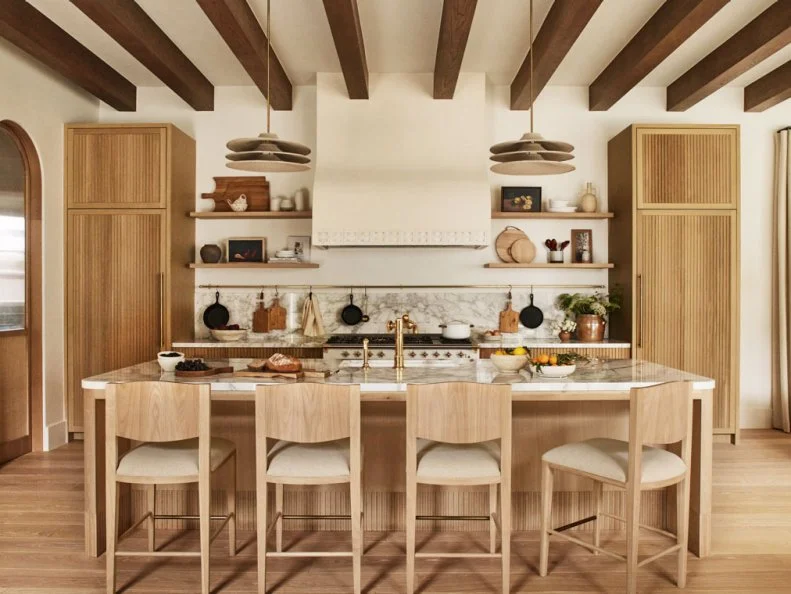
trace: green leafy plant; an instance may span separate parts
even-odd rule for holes
[[[585,294],[577,293],[571,294],[565,293],[558,296],[556,301],[557,307],[563,311],[567,316],[573,316],[589,314],[593,315],[604,316],[616,310],[620,309],[622,300],[620,293],[614,292],[609,294],[597,293],[591,294]]]

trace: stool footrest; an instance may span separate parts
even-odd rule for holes
[[[471,515],[450,516],[444,515],[417,515],[415,520],[435,520],[446,521],[450,520],[471,521],[489,521],[491,520],[490,516],[486,515],[475,516]]]
[[[677,535],[665,530],[664,530],[651,526],[640,523],[638,527],[664,536],[675,539],[677,538]],[[626,523],[625,519],[615,515],[603,512],[598,515],[605,517],[624,523]]]
[[[572,528],[592,522],[597,520],[597,516],[592,516],[576,521],[575,521],[560,527],[553,529],[557,532],[563,532]]]
[[[301,552],[281,552],[266,552],[266,557],[281,557],[285,558],[306,557],[352,557],[354,553],[350,552],[307,552],[309,551]]]
[[[675,552],[679,550],[681,545],[680,544],[676,544],[650,557],[649,557],[638,563],[638,567],[641,567],[654,561],[668,554]]]
[[[594,545],[572,536],[553,530],[548,530],[549,534],[557,536],[583,547],[593,552],[597,551],[604,554],[621,561],[625,561],[627,560],[625,556],[621,555]]]
[[[501,558],[503,554],[499,553],[444,553],[438,552],[436,553],[415,553],[415,558]]]
[[[153,552],[149,551],[116,551],[115,556],[118,557],[200,557],[200,552],[169,552],[157,551]]]
[[[281,516],[283,520],[322,520],[320,519],[329,520],[350,520],[352,515],[324,515],[302,514],[282,514]]]

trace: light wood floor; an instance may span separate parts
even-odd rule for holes
[[[714,557],[704,560],[690,558],[687,593],[788,593],[791,589],[791,437],[772,431],[747,431],[738,449],[726,444],[715,444],[715,478]],[[0,594],[84,594],[104,592],[104,559],[88,559],[83,552],[82,446],[78,442],[48,454],[32,454],[0,468]],[[536,533],[517,533],[513,538],[512,592],[597,593],[622,593],[625,580],[623,565],[605,557],[593,557],[580,548],[553,541],[549,577],[541,579],[536,572],[538,550]],[[336,594],[350,592],[351,570],[349,559],[304,560],[280,559],[271,561],[268,582],[271,592]],[[197,560],[154,560],[120,559],[119,586],[129,593],[187,594],[197,591],[199,580]],[[495,560],[418,560],[419,592],[497,593],[500,568]],[[403,534],[367,533],[363,581],[366,592],[402,592],[404,580]],[[240,534],[243,549],[236,559],[228,559],[222,538],[213,546],[213,586],[215,592],[252,593],[256,589],[255,542],[253,534]],[[641,570],[639,586],[641,594],[677,592],[671,558]],[[487,533],[466,534],[419,534],[427,549],[471,550],[483,546]],[[340,550],[350,546],[348,533],[323,533],[315,534],[289,534],[286,540],[296,549],[319,547]],[[167,546],[175,550],[197,546],[194,532],[178,535],[160,532],[160,543],[181,536]],[[640,554],[650,554],[661,543],[647,536]],[[618,533],[605,538],[611,546],[623,550],[624,544]],[[129,547],[143,548],[142,537],[131,540]]]

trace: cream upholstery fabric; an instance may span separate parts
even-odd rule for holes
[[[117,471],[118,475],[135,477],[140,476],[148,476],[165,478],[192,475],[198,476],[198,438],[179,441],[142,444],[129,452],[121,458]],[[211,470],[216,470],[235,450],[235,445],[230,441],[219,438],[211,438],[210,460]]]
[[[601,438],[594,438],[586,441],[559,446],[545,453],[542,458],[546,462],[573,469],[616,481],[626,482],[628,469],[628,443],[620,440]],[[686,466],[681,458],[671,452],[654,447],[644,446],[642,460],[642,483],[650,483],[668,480],[681,476],[686,470]]]
[[[278,441],[271,449],[268,456],[269,462],[268,475],[275,477],[302,478],[317,478],[350,475],[350,446],[348,438],[334,441],[307,444],[282,441]]]
[[[500,476],[500,446],[498,440],[469,444],[454,444],[417,439],[417,475],[418,481],[422,478],[458,479],[491,478]]]

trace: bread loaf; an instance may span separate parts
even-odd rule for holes
[[[299,359],[279,353],[274,353],[266,362],[266,368],[271,371],[286,373],[295,373],[302,370],[302,365]]]

